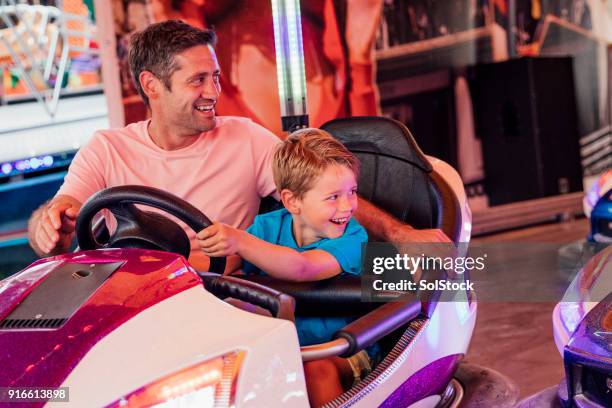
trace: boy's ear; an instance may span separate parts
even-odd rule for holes
[[[296,215],[300,213],[300,201],[298,197],[294,193],[287,189],[283,189],[280,194],[281,201],[286,209],[292,214]]]

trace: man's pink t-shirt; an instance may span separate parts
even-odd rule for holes
[[[98,131],[89,142],[79,150],[58,193],[70,196],[83,203],[94,193],[105,188],[122,185],[140,185],[156,187],[171,193],[187,201],[199,209],[211,219],[239,228],[244,229],[251,224],[258,210],[260,198],[273,194],[275,189],[272,173],[272,159],[274,150],[279,140],[274,134],[246,118],[232,117],[217,117],[217,125],[213,130],[203,133],[196,142],[182,149],[166,151],[154,144],[147,131],[148,121],[137,122],[120,129]],[[190,260],[195,267],[202,255],[195,241],[195,232],[184,226],[191,241],[192,253]]]

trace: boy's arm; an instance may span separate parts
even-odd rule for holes
[[[275,278],[290,281],[312,281],[325,279],[338,275],[342,270],[336,258],[328,252],[323,250],[310,250],[301,253],[293,249],[264,241],[244,231],[233,228],[223,224],[216,223],[197,234],[198,242],[206,255],[211,256],[225,256],[237,254]]]
[[[340,274],[342,270],[336,258],[327,251],[316,249],[299,252],[291,248],[270,243],[260,239],[244,231],[239,232],[244,235],[238,254],[244,259],[252,263],[271,276],[283,280],[299,282],[323,280]]]

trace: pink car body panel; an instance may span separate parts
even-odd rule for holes
[[[93,293],[62,326],[56,329],[0,330],[0,349],[8,357],[0,373],[0,387],[58,387],[86,353],[103,337],[140,312],[163,300],[201,283],[200,279],[190,269],[184,258],[175,254],[155,251],[133,251],[116,249],[102,251],[85,251],[39,261],[25,271],[5,280],[0,292],[4,302],[0,305],[0,320],[5,317],[41,282],[58,266],[69,263],[91,264],[124,262],[108,279],[106,283]]]

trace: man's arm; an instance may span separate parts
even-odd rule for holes
[[[355,215],[356,219],[366,228],[371,238],[382,241],[391,242],[414,242],[418,243],[433,242],[450,242],[449,238],[439,229],[418,230],[408,225],[403,223],[391,215],[380,209],[373,204],[359,197],[358,209]]]
[[[35,211],[28,222],[28,236],[29,244],[37,255],[42,257],[64,253],[70,248],[75,229],[76,219],[82,204],[78,200],[66,195],[58,195],[48,202],[44,204]]]

